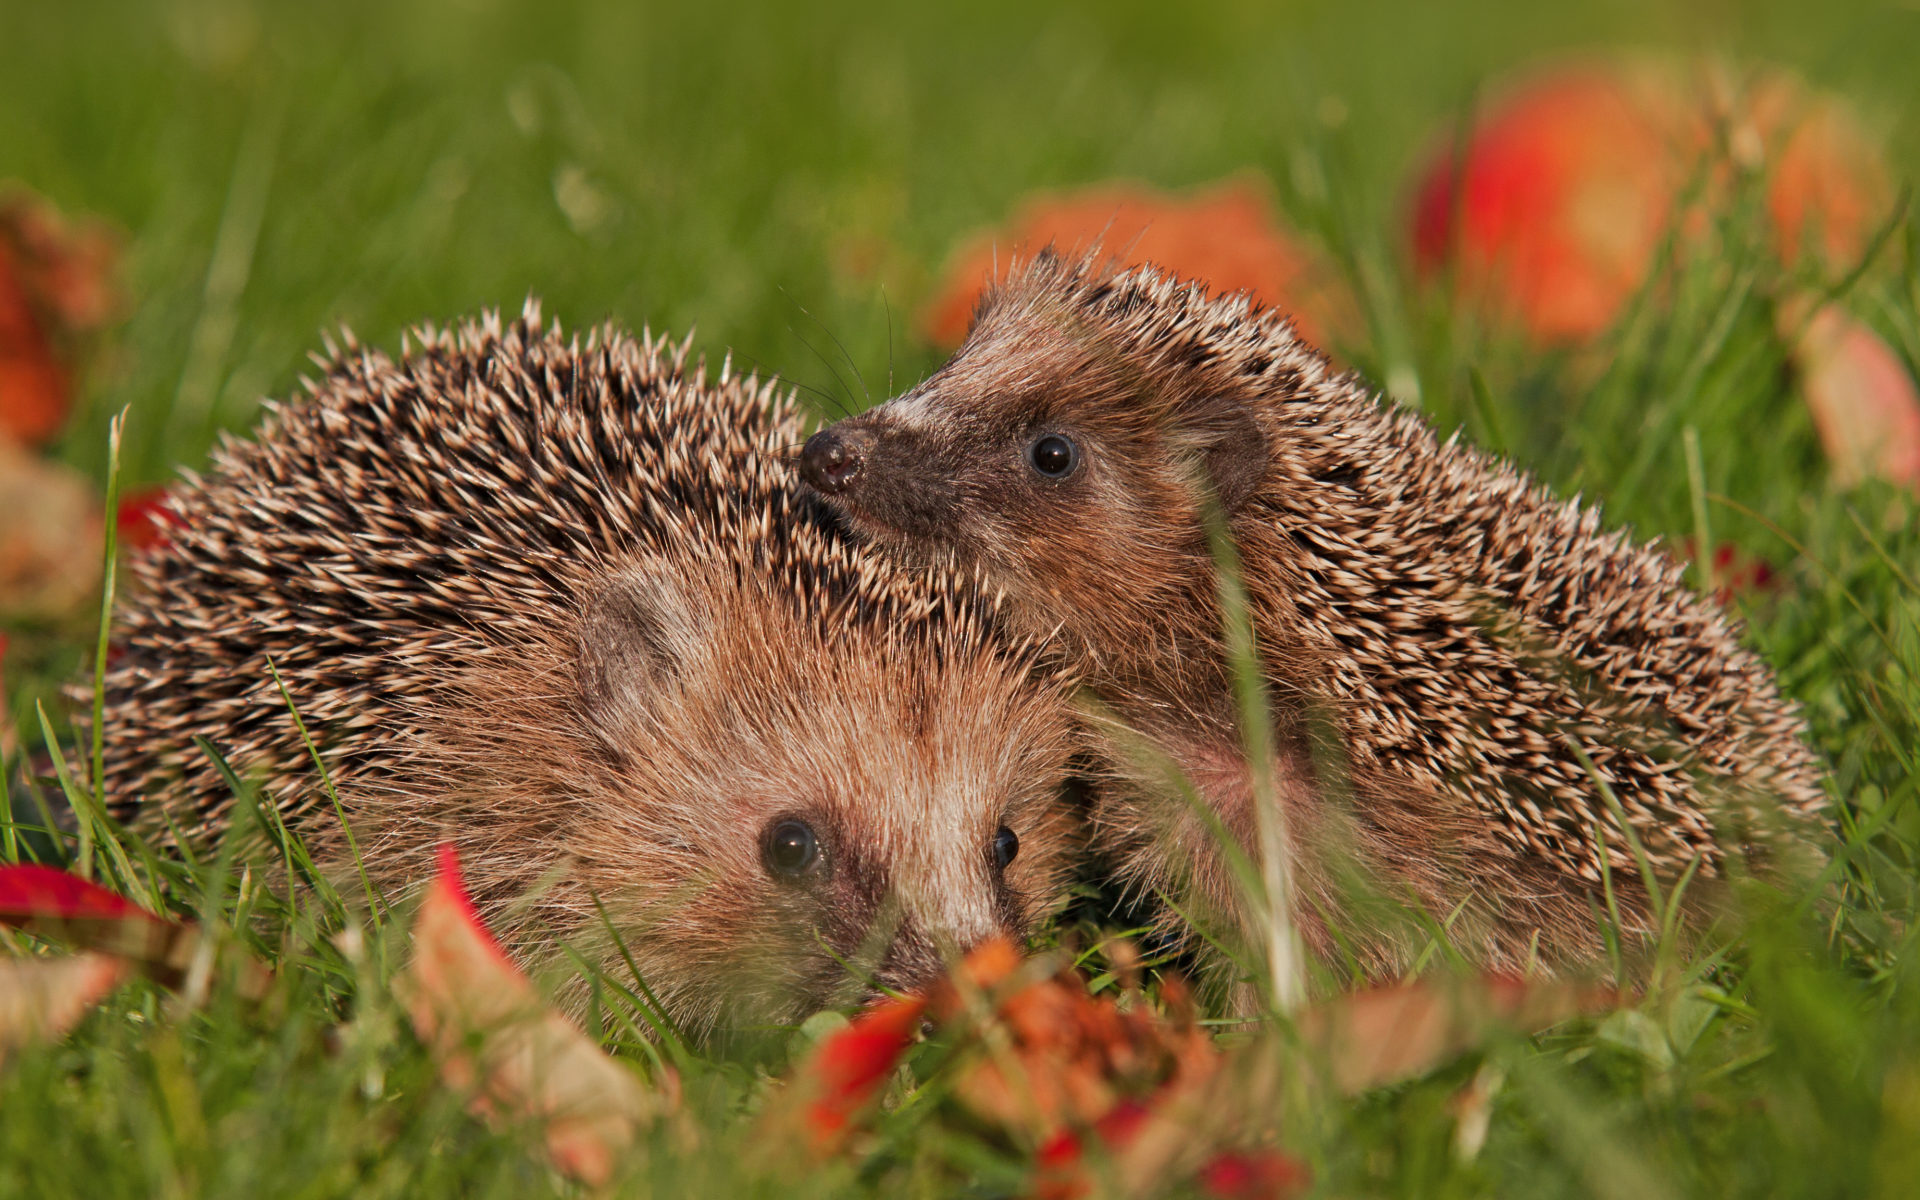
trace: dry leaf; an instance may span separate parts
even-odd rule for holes
[[[1417,1077],[1480,1045],[1497,1030],[1532,1033],[1577,1015],[1607,1011],[1617,1006],[1620,997],[1613,989],[1495,976],[1423,980],[1343,995],[1311,1006],[1296,1018],[1302,1042],[1327,1068],[1331,1082],[1342,1092],[1352,1093]]]
[[[1869,476],[1909,487],[1920,486],[1920,394],[1904,360],[1869,327],[1832,303],[1812,316],[1796,349],[1803,391],[1837,483],[1849,487]],[[1782,305],[1783,323],[1793,323],[1805,306]]]
[[[1167,983],[1162,996],[1179,1015],[1169,1019],[1140,1004],[1124,1010],[1112,1000],[1090,996],[1079,976],[1067,971],[1029,983],[1017,978],[1022,961],[1009,944],[996,941],[970,956],[960,977],[936,990],[931,1006],[937,1020],[947,1024],[962,1018],[994,1020],[1005,1040],[1006,1052],[987,1055],[960,1076],[954,1092],[977,1116],[1043,1139],[1064,1128],[1090,1127],[1129,1100],[1149,1095],[1178,1082],[1211,1075],[1219,1063],[1211,1039],[1194,1025],[1177,984]],[[984,1012],[979,1006],[987,997],[997,997]]]
[[[441,847],[439,874],[423,899],[414,929],[414,955],[402,983],[414,1029],[438,1060],[443,1080],[457,1089],[473,1092],[476,1110],[509,1121],[537,1121],[543,1128],[546,1147],[559,1170],[591,1184],[605,1183],[643,1130],[672,1109],[674,1081],[669,1077],[664,1091],[648,1090],[631,1071],[607,1056],[571,1022],[546,1006],[529,979],[510,960],[482,922],[464,888],[454,850]]]
[[[36,457],[5,436],[0,436],[0,529],[0,619],[55,619],[77,611],[99,587],[102,559],[102,523],[92,486],[71,468]]]
[[[1017,256],[1028,256],[1051,244],[1066,253],[1098,247],[1127,265],[1152,264],[1183,276],[1206,281],[1217,292],[1245,292],[1290,315],[1303,338],[1322,346],[1329,332],[1350,322],[1352,307],[1330,269],[1281,227],[1273,213],[1265,182],[1247,175],[1180,196],[1130,182],[1109,182],[1066,193],[1038,195],[1025,203],[1007,227],[976,237],[952,257],[939,290],[922,315],[925,336],[939,345],[955,346],[963,339],[984,284]]]
[[[762,1143],[783,1160],[797,1130],[814,1157],[843,1148],[863,1123],[924,1019],[933,1022],[955,1050],[943,1071],[943,1086],[971,1125],[985,1124],[1034,1149],[1033,1195],[1048,1200],[1064,1200],[1088,1194],[1098,1180],[1128,1195],[1153,1195],[1186,1178],[1221,1196],[1275,1197],[1291,1193],[1306,1176],[1303,1167],[1275,1151],[1239,1147],[1249,1123],[1244,1112],[1217,1111],[1224,1059],[1186,1013],[1176,984],[1164,985],[1175,1016],[1154,1013],[1135,992],[1130,1007],[1088,993],[1080,977],[1022,957],[1010,944],[996,940],[977,949],[926,998],[886,1001],[826,1038],[795,1072],[789,1092],[768,1109]],[[1229,1089],[1238,1108],[1250,1093]]]
[[[38,1041],[56,1039],[77,1024],[84,1015],[133,972],[125,962],[109,955],[91,953],[65,957],[27,957],[0,961],[0,1062],[4,1062],[10,1050]]]

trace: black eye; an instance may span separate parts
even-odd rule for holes
[[[1009,828],[1002,826],[995,833],[991,847],[992,859],[997,870],[1004,871],[1016,857],[1020,848],[1019,837]]]
[[[1028,458],[1034,469],[1044,476],[1055,479],[1062,478],[1071,473],[1077,463],[1077,450],[1072,441],[1058,434],[1046,434],[1036,439],[1028,448]]]
[[[820,858],[818,840],[812,828],[804,821],[792,818],[775,821],[766,832],[762,852],[763,861],[769,873],[779,878],[795,879],[807,872]]]

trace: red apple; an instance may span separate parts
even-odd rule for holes
[[[1605,329],[1646,279],[1659,241],[1676,221],[1679,196],[1691,180],[1704,179],[1703,204],[1725,205],[1735,169],[1763,174],[1777,253],[1790,260],[1805,248],[1835,269],[1849,266],[1892,201],[1885,168],[1842,100],[1811,91],[1785,72],[1767,68],[1741,80],[1710,66],[1682,67],[1633,58],[1571,61],[1538,70],[1495,92],[1461,145],[1452,140],[1432,151],[1416,186],[1412,218],[1416,267],[1428,278],[1451,266],[1458,297],[1543,344],[1581,343]]]

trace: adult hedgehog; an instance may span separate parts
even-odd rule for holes
[[[204,831],[228,818],[234,797],[191,737],[203,734],[314,839],[336,829],[271,663],[316,739],[370,870],[389,888],[427,877],[438,841],[457,845],[480,905],[529,958],[565,939],[625,975],[603,908],[667,1013],[689,1030],[793,1019],[862,990],[842,962],[863,961],[882,985],[912,988],[976,941],[1023,932],[1062,887],[1072,822],[1055,801],[1072,747],[1065,693],[1035,668],[1032,650],[997,637],[993,603],[958,576],[911,577],[848,542],[829,513],[792,483],[783,460],[802,435],[788,398],[723,368],[716,386],[678,349],[604,329],[581,343],[544,330],[535,307],[508,328],[492,316],[445,333],[426,329],[398,361],[348,344],[303,402],[274,407],[254,441],[224,443],[209,475],[179,490],[169,544],[136,564],[140,585],[120,615],[107,699],[107,793],[122,815]]]
[[[1653,868],[1670,880],[1692,865],[1711,878],[1733,853],[1756,854],[1763,813],[1814,818],[1824,795],[1797,716],[1721,614],[1683,585],[1678,565],[1497,460],[1436,435],[1420,418],[1384,407],[1270,313],[1143,268],[1124,273],[1044,252],[983,299],[968,339],[952,361],[914,391],[816,434],[804,448],[802,474],[878,543],[924,562],[979,568],[1007,594],[1029,633],[1057,635],[1088,675],[1113,774],[1097,815],[1129,881],[1231,924],[1250,922],[1210,822],[1173,794],[1161,772],[1170,758],[1242,847],[1257,850],[1254,795],[1228,661],[1208,512],[1219,511],[1236,547],[1274,718],[1272,772],[1288,831],[1301,926],[1312,947],[1380,974],[1402,969],[1422,940],[1368,924],[1341,864],[1358,864],[1450,925],[1456,945],[1495,967],[1598,957],[1604,866],[1630,932],[1651,930],[1634,854],[1599,785],[1610,787]],[[1144,737],[1151,754],[1129,752],[1130,736]]]

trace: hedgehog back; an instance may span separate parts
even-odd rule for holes
[[[171,502],[180,522],[168,544],[135,563],[136,587],[120,612],[107,688],[107,799],[118,816],[152,815],[156,799],[189,831],[218,826],[234,803],[231,790],[191,738],[206,735],[242,774],[256,778],[290,816],[322,798],[273,670],[277,670],[336,779],[389,772],[397,748],[419,741],[424,713],[453,666],[486,648],[518,644],[574,607],[597,566],[653,555],[690,563],[729,562],[825,625],[870,624],[894,636],[981,641],[990,618],[967,592],[880,571],[843,539],[824,509],[789,485],[783,458],[801,434],[791,400],[768,383],[721,370],[717,386],[704,382],[704,363],[687,364],[687,346],[601,329],[583,341],[544,328],[535,305],[508,326],[492,315],[447,330],[421,329],[398,360],[348,343],[330,353],[304,401],[274,405],[253,440],[223,440],[205,478],[190,477]]]

